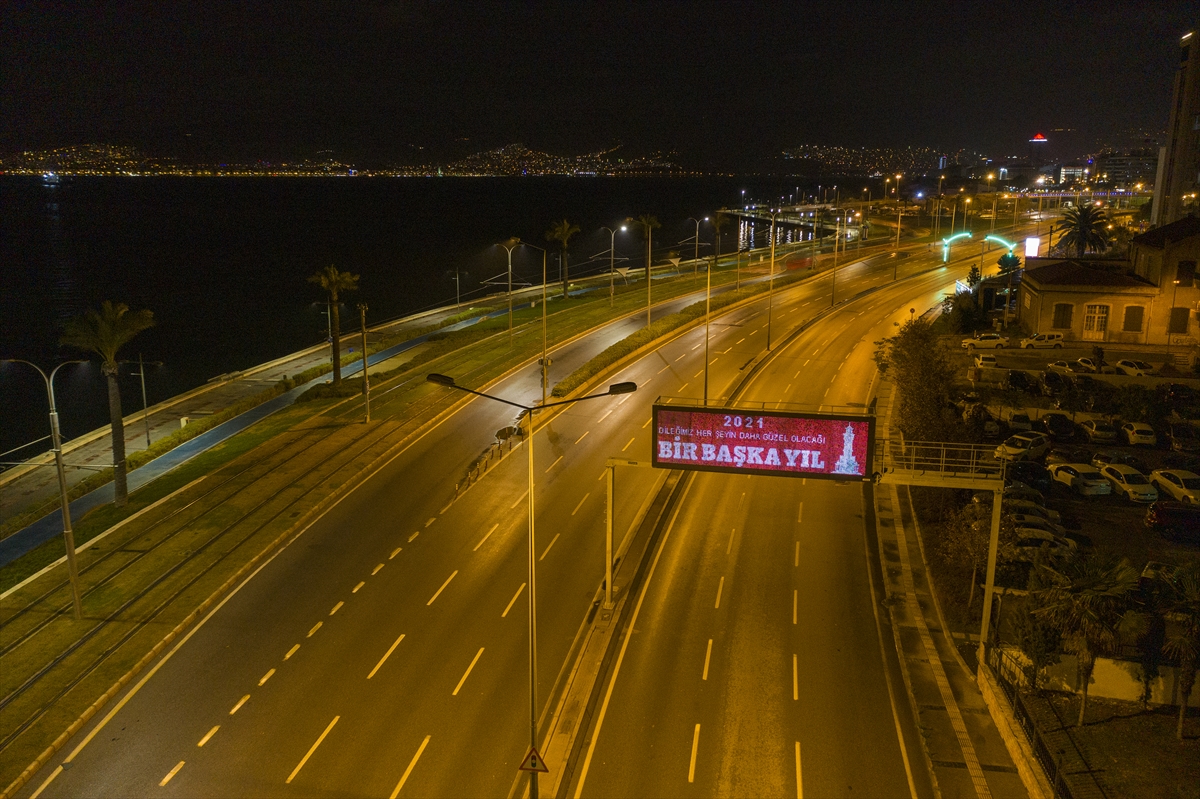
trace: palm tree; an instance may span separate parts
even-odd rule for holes
[[[579,226],[570,223],[565,219],[560,223],[556,223],[544,234],[547,241],[559,241],[561,245],[561,253],[562,277],[563,298],[567,299],[569,282],[568,271],[568,243],[571,237],[581,230]]]
[[[1066,650],[1076,655],[1081,686],[1081,703],[1078,723],[1081,727],[1084,722],[1088,689],[1097,657],[1114,652],[1137,615],[1128,611],[1129,596],[1138,584],[1138,574],[1127,560],[1110,553],[1097,550],[1077,553],[1057,567],[1041,566],[1047,586],[1036,592],[1035,600],[1041,605],[1032,612],[1043,618],[1061,634]]]
[[[1179,664],[1180,706],[1177,727],[1177,738],[1183,741],[1183,729],[1189,698],[1195,683],[1200,653],[1200,560],[1193,559],[1177,567],[1165,580],[1164,609],[1176,624],[1169,627],[1163,647],[1164,653],[1177,659]]]
[[[318,285],[329,294],[330,306],[330,334],[332,341],[333,386],[338,387],[341,381],[340,366],[340,335],[339,292],[357,290],[360,276],[352,273],[340,271],[336,266],[331,265],[308,277],[308,282]]]
[[[1101,252],[1107,248],[1108,238],[1106,227],[1108,219],[1104,211],[1090,204],[1070,208],[1064,213],[1062,223],[1059,228],[1062,233],[1058,246],[1076,250],[1076,257],[1082,258],[1087,251]]]
[[[125,448],[121,402],[117,377],[118,369],[117,352],[139,333],[155,324],[152,311],[146,310],[133,312],[123,303],[115,303],[105,300],[99,312],[89,310],[83,315],[69,320],[60,339],[60,344],[94,352],[102,358],[102,372],[107,380],[112,440],[114,479],[114,503],[118,508],[126,504],[128,493],[126,473]]]

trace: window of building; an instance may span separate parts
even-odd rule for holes
[[[1073,310],[1073,305],[1065,303],[1056,303],[1054,306],[1052,327],[1056,329],[1069,329],[1071,326]]]
[[[1123,321],[1122,330],[1126,332],[1140,332],[1142,329],[1144,314],[1144,306],[1126,306]]]
[[[1192,287],[1195,277],[1197,262],[1193,260],[1182,260],[1178,262],[1176,273],[1176,279],[1179,285],[1185,287]]]
[[[1031,300],[1029,292],[1023,292],[1023,300],[1025,308],[1030,308],[1031,304]]]
[[[1186,307],[1173,307],[1171,312],[1168,330],[1168,334],[1186,334],[1188,331],[1188,326],[1190,309]]]

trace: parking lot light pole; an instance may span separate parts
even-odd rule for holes
[[[507,252],[508,263],[507,274],[508,315],[509,345],[512,346],[513,338],[513,320],[512,297],[512,251],[522,243],[517,237],[513,237],[500,244]]]
[[[529,643],[530,748],[535,751],[538,745],[537,730],[538,713],[537,706],[536,607],[535,501],[534,458],[534,410],[572,404],[582,401],[635,392],[638,388],[636,382],[623,382],[610,385],[605,392],[533,406],[526,405],[458,385],[453,377],[430,372],[426,377],[427,381],[441,386],[458,390],[515,407],[523,410],[527,420],[528,498],[528,569],[529,603],[528,607]],[[538,797],[538,773],[531,770],[529,796],[533,799]]]
[[[54,368],[48,376],[42,369],[32,362],[21,359],[6,359],[2,362],[24,363],[36,369],[45,382],[48,396],[52,443],[59,486],[69,580],[72,590],[72,596],[74,617],[76,621],[82,620],[81,595],[76,558],[76,554],[62,454],[61,436],[53,386],[53,380],[59,369],[68,364],[87,363],[83,360],[75,360],[63,362]]]

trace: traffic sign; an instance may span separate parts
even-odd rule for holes
[[[522,763],[519,767],[520,771],[545,773],[549,773],[549,769],[546,766],[542,757],[535,747],[530,747]]]

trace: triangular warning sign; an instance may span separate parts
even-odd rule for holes
[[[532,772],[549,773],[549,769],[546,766],[542,757],[535,747],[531,747],[524,758],[519,768],[520,771]]]

